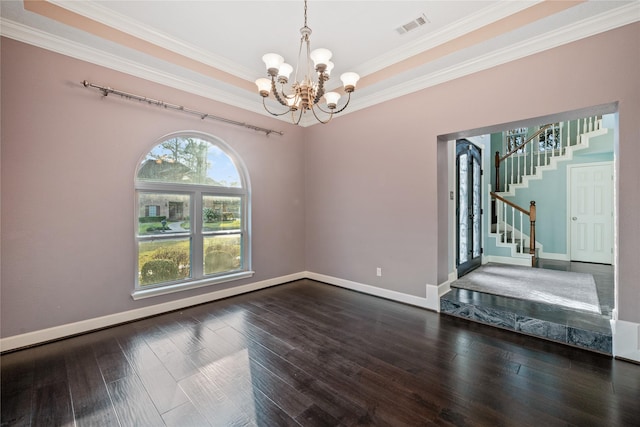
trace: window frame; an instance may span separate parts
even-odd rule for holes
[[[563,121],[559,123],[553,123],[551,128],[545,130],[543,133],[538,136],[536,141],[531,143],[534,155],[544,155],[545,152],[550,153],[560,153],[562,146],[562,140],[564,133],[564,128]],[[523,142],[536,132],[537,132],[541,129],[542,125],[537,125],[539,126],[516,128],[502,132],[502,145],[504,153],[510,152],[514,147],[509,147],[509,138],[520,136],[523,136]],[[555,139],[554,145],[544,148],[540,146],[548,137],[549,133],[553,134]],[[521,149],[514,153],[514,156],[524,156],[531,155],[525,145],[525,150]],[[515,132],[524,130],[526,132]]]
[[[199,132],[177,132],[165,136],[154,142],[138,161],[134,177],[135,207],[134,216],[135,275],[132,296],[134,300],[172,293],[252,277],[254,273],[251,268],[251,253],[250,224],[251,204],[249,176],[240,158],[225,142],[214,136]],[[226,187],[202,184],[190,184],[170,183],[138,180],[137,176],[142,163],[154,148],[171,138],[197,138],[215,146],[231,159],[238,173],[241,187]],[[204,239],[214,233],[203,231],[203,199],[210,196],[217,197],[239,197],[241,205],[241,229],[228,232],[217,232],[215,235],[240,234],[241,256],[240,270],[204,275]],[[161,239],[181,238],[188,237],[190,241],[190,278],[141,286],[139,279],[139,242]],[[188,232],[164,236],[139,234],[139,197],[141,193],[172,194],[189,195],[189,216],[190,226]]]

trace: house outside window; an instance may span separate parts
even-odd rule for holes
[[[135,221],[136,257],[135,299],[245,278],[251,276],[249,222],[250,205],[248,176],[240,160],[225,143],[212,136],[198,133],[177,133],[164,138],[143,157],[136,172],[136,216]]]

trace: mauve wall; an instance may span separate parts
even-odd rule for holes
[[[447,244],[448,196],[446,144],[437,141],[439,136],[619,101],[619,142],[617,187],[619,227],[619,318],[640,324],[640,268],[638,250],[640,239],[640,167],[640,24],[634,24],[443,84],[335,119],[330,126],[314,126],[306,132],[306,244],[307,270],[318,273],[424,297],[426,284],[437,285],[446,280],[448,273]],[[382,267],[383,277],[376,277],[376,267]]]
[[[3,38],[1,55],[2,161],[2,241],[1,335],[5,337],[210,292],[216,290],[304,271],[304,160],[303,129],[83,62]],[[197,130],[219,137],[237,152],[247,167],[252,184],[253,278],[179,293],[136,301],[131,298],[135,273],[133,229],[134,209],[133,179],[137,162],[162,135],[181,130]],[[179,104],[217,115],[285,131],[285,135],[265,137],[262,133],[124,100],[114,95],[102,100],[98,91],[83,88],[80,83],[83,79]]]

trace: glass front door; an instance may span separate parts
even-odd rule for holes
[[[456,141],[456,168],[458,189],[457,190],[457,207],[456,211],[457,221],[457,266],[458,278],[481,265],[481,236],[481,216],[482,212],[481,205],[481,156],[479,148],[466,139]]]

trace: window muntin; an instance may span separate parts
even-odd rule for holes
[[[248,221],[247,179],[224,144],[213,138],[197,134],[178,134],[163,140],[150,151],[140,163],[136,174],[137,218],[136,226],[137,260],[136,294],[146,293],[155,289],[165,288],[173,290],[215,283],[250,276]]]
[[[520,146],[527,138],[528,128],[516,128],[504,132],[504,136],[506,152],[509,152]],[[517,151],[522,153],[522,148]]]

